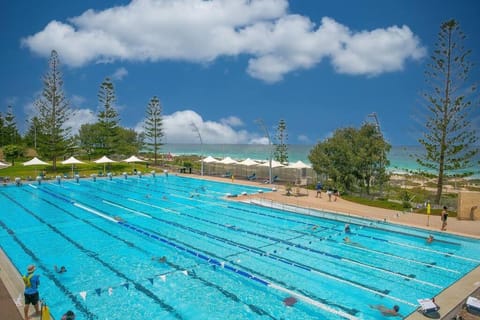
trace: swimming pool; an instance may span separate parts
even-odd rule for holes
[[[401,314],[407,315],[417,308],[417,299],[435,296],[480,264],[478,240],[436,233],[434,243],[426,244],[427,232],[418,229],[318,212],[319,217],[292,213],[278,208],[225,200],[224,196],[270,191],[262,188],[194,179],[185,176],[151,176],[105,179],[55,182],[1,188],[0,205],[5,208],[0,215],[0,242],[3,250],[22,274],[28,264],[35,263],[41,278],[40,292],[57,319],[70,308],[82,319],[381,319],[378,312],[368,305],[399,305]],[[349,223],[352,230],[349,244],[344,241],[344,223]],[[293,307],[285,307],[283,299],[294,296],[297,302]],[[65,265],[69,271],[60,275],[53,270],[54,265]]]

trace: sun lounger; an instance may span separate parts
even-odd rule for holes
[[[247,179],[251,181],[256,180],[256,173],[251,174],[253,175],[247,176]]]
[[[467,311],[476,313],[480,313],[480,299],[477,298],[472,296],[470,296],[467,298],[466,305]]]

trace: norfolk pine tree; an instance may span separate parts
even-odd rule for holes
[[[456,20],[450,20],[442,23],[435,48],[425,72],[426,82],[430,90],[423,93],[426,103],[425,127],[422,137],[418,140],[425,150],[425,155],[416,155],[416,161],[420,165],[436,172],[438,177],[435,203],[440,204],[445,177],[462,169],[467,169],[472,166],[471,161],[478,152],[476,145],[478,138],[474,129],[470,125],[470,113],[479,107],[473,102],[467,97],[476,91],[476,86],[469,84],[469,73],[474,65],[468,60],[471,50],[464,49],[463,42],[465,36]]]
[[[150,150],[153,150],[154,156],[154,164],[157,165],[158,151],[162,145],[162,137],[164,136],[162,124],[162,108],[158,97],[154,96],[151,99],[147,107],[146,113],[146,117],[144,125],[146,141],[146,144],[151,147]]]
[[[99,139],[97,145],[104,155],[109,155],[113,154],[118,146],[119,115],[114,106],[116,99],[114,87],[110,79],[107,77],[101,84],[98,95],[100,110],[97,117],[101,131],[101,135],[97,138]]]
[[[49,62],[49,69],[43,79],[44,86],[41,96],[35,101],[35,105],[38,111],[38,118],[39,126],[38,130],[42,138],[37,141],[38,152],[42,155],[52,160],[53,171],[56,170],[56,158],[64,155],[71,144],[71,138],[70,136],[71,128],[66,126],[66,122],[68,121],[72,111],[62,89],[63,85],[62,75],[60,71],[59,60],[57,52],[52,50]]]
[[[282,163],[288,163],[288,151],[287,142],[288,138],[287,127],[285,120],[281,119],[277,127],[276,135],[275,139],[276,141],[274,153],[274,159]]]

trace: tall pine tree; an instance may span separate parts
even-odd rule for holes
[[[440,203],[445,178],[449,175],[454,174],[459,170],[473,168],[472,160],[479,150],[475,146],[478,139],[475,131],[470,122],[471,118],[470,113],[479,106],[472,103],[469,97],[477,88],[469,83],[469,73],[473,65],[468,59],[471,52],[462,45],[466,35],[461,31],[458,21],[450,20],[442,23],[436,44],[429,63],[425,72],[426,80],[429,90],[423,93],[426,103],[426,113],[423,136],[418,140],[425,150],[425,154],[416,156],[418,164],[436,172],[438,177],[435,203]]]
[[[276,133],[276,137],[275,138],[276,142],[275,144],[274,159],[282,163],[288,163],[288,149],[287,142],[288,138],[287,127],[285,120],[281,119],[279,122]]]
[[[114,154],[118,146],[118,137],[119,119],[119,115],[115,107],[116,98],[115,93],[114,86],[111,80],[107,77],[101,84],[98,95],[100,110],[97,117],[101,132],[97,145],[104,155],[109,155]]]
[[[154,96],[151,99],[147,107],[146,114],[145,124],[144,124],[146,143],[154,153],[154,161],[155,165],[157,164],[158,152],[160,148],[163,144],[162,142],[162,138],[164,135],[162,123],[162,108],[158,97]]]
[[[72,111],[62,89],[63,85],[62,75],[60,69],[60,64],[57,52],[54,49],[49,60],[49,69],[43,79],[44,87],[40,98],[35,101],[35,105],[38,111],[39,130],[41,134],[42,138],[37,141],[38,152],[42,155],[52,160],[53,169],[56,170],[56,163],[57,157],[64,155],[71,144],[70,127],[66,126],[66,122],[68,121]]]

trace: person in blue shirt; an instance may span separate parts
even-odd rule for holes
[[[318,182],[316,186],[316,190],[317,192],[316,197],[322,198],[321,191],[322,193],[323,186],[321,182]]]
[[[24,296],[25,300],[24,313],[25,319],[28,320],[29,318],[28,314],[30,305],[31,303],[34,307],[37,315],[41,314],[40,313],[39,304],[39,293],[38,288],[40,284],[39,275],[35,275],[34,273],[36,269],[34,265],[29,265],[27,269],[27,274],[23,276],[23,280],[25,285]]]

